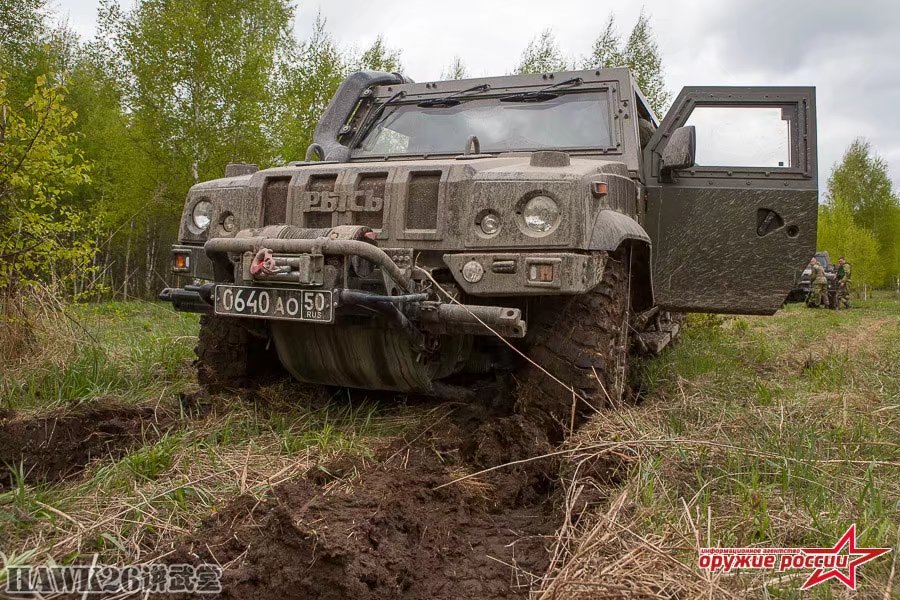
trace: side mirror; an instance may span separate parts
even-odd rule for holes
[[[671,180],[671,174],[673,170],[689,168],[695,165],[696,136],[695,126],[683,126],[674,130],[663,151],[660,172],[661,177],[665,180]]]

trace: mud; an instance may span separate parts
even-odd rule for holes
[[[552,502],[556,465],[547,459],[511,466],[443,487],[438,486],[481,469],[548,452],[551,448],[544,432],[521,415],[503,414],[476,406],[454,407],[450,415],[432,424],[427,434],[410,434],[411,442],[399,442],[380,454],[373,466],[346,480],[335,477],[356,471],[344,464],[311,473],[304,478],[282,484],[262,503],[251,497],[239,497],[200,526],[166,561],[175,562],[212,562],[225,566],[223,598],[335,598],[376,599],[387,598],[526,598],[531,584],[545,572],[549,558],[548,549],[559,521]]]
[[[173,424],[171,417],[160,414],[152,407],[105,406],[89,408],[36,418],[21,418],[11,411],[0,416],[0,487],[0,492],[16,484],[11,469],[23,468],[26,482],[31,484],[57,481],[80,474],[92,460],[99,458],[118,458],[134,448],[159,438],[162,432],[171,428]]]

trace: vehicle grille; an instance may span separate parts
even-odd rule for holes
[[[608,185],[608,198],[610,198],[611,208],[629,215],[640,214],[638,203],[637,189],[633,182],[628,178],[612,175],[605,178]]]
[[[381,208],[377,211],[352,211],[352,223],[356,225],[366,226],[375,229],[381,229],[383,225],[384,204],[386,200],[386,193],[387,173],[374,173],[362,175],[357,186],[357,191],[371,191],[373,197],[383,200],[380,204]]]
[[[333,224],[333,212],[323,212],[309,211],[304,213],[303,218],[303,226],[310,228],[330,228]],[[327,175],[314,175],[310,177],[307,187],[307,191],[316,192],[334,192],[337,179],[337,174],[329,174]]]
[[[409,181],[405,210],[405,230],[437,230],[438,204],[440,186],[441,172],[421,172],[412,174]]]
[[[271,178],[266,181],[263,196],[263,225],[277,225],[286,223],[286,219],[288,191],[290,181],[290,177],[280,177],[278,178]]]

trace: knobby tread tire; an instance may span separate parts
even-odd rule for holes
[[[529,324],[533,335],[528,356],[564,383],[573,387],[585,400],[576,402],[576,423],[595,408],[617,404],[622,398],[626,386],[629,345],[628,340],[629,270],[626,256],[610,255],[607,259],[601,283],[585,295],[560,298],[551,306],[542,306]],[[573,394],[538,368],[527,363],[520,379],[519,409],[530,417],[542,421],[555,438],[560,438],[571,422]]]
[[[195,349],[196,358],[195,365],[199,384],[210,392],[217,392],[230,389],[243,389],[254,388],[273,381],[285,373],[273,348],[267,347],[267,339],[254,334],[238,319],[209,314],[201,316],[198,343]]]

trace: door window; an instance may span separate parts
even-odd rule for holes
[[[695,161],[697,166],[775,168],[790,168],[795,166],[792,149],[792,135],[796,121],[793,117],[796,111],[793,106],[780,106],[724,105],[708,106],[698,105],[692,112],[686,124],[696,127],[696,148]]]

